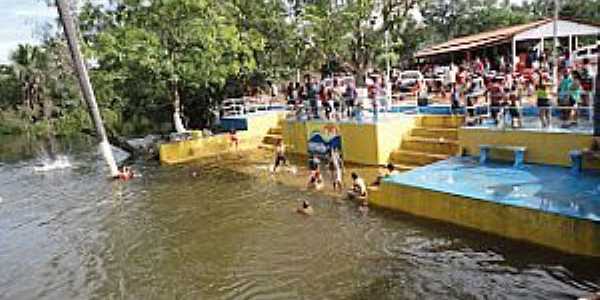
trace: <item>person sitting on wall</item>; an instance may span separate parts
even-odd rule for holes
[[[298,213],[306,215],[312,215],[314,212],[313,208],[307,200],[303,200],[300,207],[296,210]]]
[[[358,200],[366,201],[367,195],[367,190],[365,182],[361,177],[359,177],[357,173],[353,172],[351,175],[353,184],[351,189],[348,192],[348,198],[351,200],[359,199]]]
[[[372,186],[379,186],[384,178],[387,178],[391,176],[395,175],[399,173],[396,169],[395,171],[395,167],[392,163],[388,163],[385,168],[383,173],[379,175],[375,181],[375,182],[372,183]]]

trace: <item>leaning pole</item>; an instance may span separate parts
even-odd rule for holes
[[[107,163],[112,177],[118,176],[119,172],[108,141],[102,118],[97,105],[96,100],[82,55],[79,48],[77,36],[73,20],[68,5],[67,0],[56,0],[60,20],[63,25],[64,30],[75,69],[83,96],[86,102],[92,119],[94,123],[100,144],[100,148],[105,160]]]

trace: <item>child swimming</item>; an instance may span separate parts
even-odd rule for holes
[[[304,200],[301,205],[296,211],[299,213],[307,215],[312,215],[314,212],[313,208],[307,200]]]
[[[311,171],[311,173],[309,177],[309,181],[307,187],[309,188],[313,188],[318,191],[319,189],[320,191],[323,187],[323,179],[319,169],[315,171]]]

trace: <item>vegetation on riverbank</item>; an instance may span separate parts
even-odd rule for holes
[[[319,70],[324,74],[341,70],[362,74],[368,68],[382,68],[388,56],[395,65],[406,66],[411,63],[412,54],[423,46],[455,37],[550,16],[553,10],[551,1],[531,0],[517,6],[498,0],[434,0],[382,1],[381,24],[374,26],[372,20],[377,1],[369,0],[350,1],[346,6],[332,7],[330,0],[320,0],[303,6],[287,7],[284,1],[208,0],[182,0],[160,1],[117,0],[108,8],[87,2],[78,12],[79,28],[99,106],[109,129],[124,135],[171,131],[174,111],[181,111],[187,128],[202,128],[211,125],[216,117],[215,110],[223,99],[253,93],[253,87],[265,86],[267,82],[295,79],[296,70],[305,71]],[[59,33],[45,37],[40,46],[21,45],[12,53],[10,65],[0,66],[0,134],[52,131],[59,134],[74,134],[90,126],[89,116],[80,96],[63,36]],[[591,21],[600,21],[600,0],[572,0],[564,2],[560,15]],[[383,42],[386,30],[390,36],[389,53]],[[415,19],[416,10],[422,16]]]

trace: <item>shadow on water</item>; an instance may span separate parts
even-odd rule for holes
[[[0,299],[104,299],[117,298],[140,299],[257,299],[268,298],[291,299],[497,299],[548,299],[573,298],[600,289],[600,263],[597,259],[571,256],[533,245],[500,238],[442,223],[372,208],[366,215],[357,212],[357,204],[344,201],[329,189],[323,193],[305,190],[307,172],[303,158],[293,160],[299,172],[280,172],[272,177],[267,170],[273,159],[270,153],[243,153],[242,158],[226,156],[175,166],[161,166],[154,162],[135,164],[135,169],[143,176],[126,183],[106,181],[106,168],[89,143],[86,147],[71,146],[69,154],[75,167],[39,175],[31,171],[32,158],[25,154],[0,168],[0,195],[5,199],[0,205],[0,269]],[[307,217],[293,212],[302,200],[309,200],[315,208],[315,216]],[[377,173],[376,169],[350,166],[345,175],[346,183],[351,170],[359,171],[370,182]],[[28,146],[33,152],[38,146]]]

